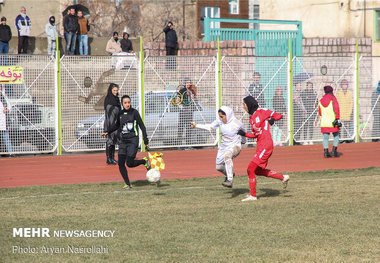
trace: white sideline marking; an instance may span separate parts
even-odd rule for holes
[[[6,197],[0,198],[0,200],[4,200],[21,199],[21,198],[28,199],[42,197],[48,197],[65,196],[76,195],[99,194],[106,194],[113,193],[117,194],[122,193],[126,193],[133,194],[131,193],[152,192],[162,191],[177,190],[188,190],[197,189],[218,188],[222,188],[222,186],[210,186],[206,187],[202,186],[186,187],[173,188],[161,189],[153,189],[139,190],[135,191],[133,187],[132,190],[107,191],[85,192],[61,193],[54,194],[32,195],[22,196]],[[337,180],[344,180],[348,179],[346,176],[342,178],[327,178],[323,179],[295,180],[290,180],[291,183],[308,182],[334,181]],[[349,179],[353,178],[376,177],[380,175],[367,175],[365,176],[354,176],[349,178]],[[278,184],[278,181],[260,183],[259,185]],[[233,186],[245,186],[248,184],[237,184]]]

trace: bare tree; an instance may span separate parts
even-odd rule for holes
[[[194,1],[185,0],[186,4],[184,6],[183,1],[173,0],[164,1],[146,0],[135,0],[131,1],[123,0],[122,1],[116,0],[77,0],[77,4],[81,4],[89,8],[90,14],[89,20],[91,27],[89,34],[95,37],[111,37],[114,31],[121,32],[127,27],[131,36],[142,36],[145,41],[164,41],[163,29],[168,21],[173,21],[179,40],[196,40],[196,35],[195,6]],[[183,9],[186,5],[186,20],[185,29],[183,26]],[[63,9],[72,4],[72,0],[67,0]]]
[[[136,36],[140,30],[139,26],[140,14],[140,0],[126,1],[120,1],[116,0],[112,1],[108,0],[91,0],[90,2],[86,0],[78,0],[76,4],[81,4],[87,7],[90,12],[90,16],[88,17],[91,27],[89,34],[96,37],[105,37],[112,36],[114,31],[122,32],[126,27],[130,30],[129,34]],[[67,1],[67,7],[73,1]]]
[[[193,6],[187,6],[189,10],[186,10],[186,24],[184,29],[183,26],[183,5],[182,1],[144,1],[141,7],[140,30],[140,34],[145,41],[164,41],[163,29],[169,21],[172,21],[175,27],[179,40],[183,40],[183,36],[187,40],[195,40],[195,20],[193,19],[195,16],[195,12]]]

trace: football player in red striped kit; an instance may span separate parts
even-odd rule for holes
[[[249,195],[241,201],[248,201],[257,200],[256,193],[256,175],[274,178],[282,181],[284,189],[286,187],[290,177],[265,168],[273,151],[273,142],[270,130],[270,125],[273,125],[274,121],[282,119],[282,115],[271,110],[259,107],[258,103],[255,98],[251,96],[248,96],[243,99],[243,107],[250,115],[250,119],[249,121],[252,128],[252,133],[245,132],[242,130],[237,131],[239,135],[249,138],[257,138],[257,146],[255,154],[247,169],[249,179],[250,195]]]

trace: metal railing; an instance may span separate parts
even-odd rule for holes
[[[247,19],[236,19],[214,18],[204,17],[204,36],[203,41],[216,41],[219,39],[220,41],[233,40],[251,40],[255,41],[255,56],[287,56],[289,49],[289,39],[291,39],[292,54],[296,56],[302,56],[302,21],[263,20]],[[244,28],[217,28],[210,26],[215,24],[224,25],[221,23],[259,24],[279,26],[295,26],[297,30],[268,30]]]

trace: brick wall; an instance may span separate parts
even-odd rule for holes
[[[179,42],[178,56],[215,56],[217,53],[217,42],[193,41],[195,42]],[[254,41],[236,40],[238,41],[221,41],[220,44],[221,55],[224,56],[228,55],[233,56],[248,56],[254,55]],[[153,42],[147,42],[143,44],[143,48],[146,56],[165,56],[166,54],[165,43]]]
[[[356,51],[356,38],[304,38],[303,41],[303,56],[349,56],[353,55]],[[372,42],[371,38],[358,38],[358,50],[361,55],[366,56],[372,56]]]
[[[356,53],[356,38],[305,38],[303,41],[303,56],[350,56]],[[215,56],[217,52],[217,42],[211,42],[195,41],[193,42],[179,42],[178,56]],[[247,56],[254,55],[255,46],[254,41],[236,40],[238,41],[221,41],[220,44],[221,55],[224,56],[228,55],[233,56]],[[142,46],[146,55],[155,56],[166,56],[165,43],[153,42],[147,42]],[[372,42],[371,38],[358,38],[358,48],[360,55],[367,56],[372,56]]]

